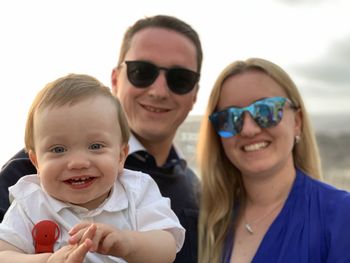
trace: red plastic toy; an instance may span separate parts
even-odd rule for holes
[[[35,248],[35,252],[36,254],[41,253],[53,253],[54,251],[54,245],[58,238],[59,238],[60,232],[59,226],[54,221],[48,220],[44,220],[39,222],[33,227],[32,234],[34,242]]]

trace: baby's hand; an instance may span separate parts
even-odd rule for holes
[[[78,244],[72,245],[67,245],[58,250],[52,254],[49,258],[47,262],[50,263],[83,263],[86,255],[89,251],[93,245],[91,240],[87,238],[84,242],[79,245]]]
[[[129,236],[127,235],[127,231],[121,231],[110,226],[105,224],[95,223],[83,222],[76,225],[68,232],[72,236],[69,240],[69,244],[80,244],[87,239],[91,239],[92,243],[93,243],[91,251],[97,252],[101,254],[112,255],[118,257],[125,257],[132,250]]]
[[[69,233],[71,236],[68,241],[70,245],[80,244],[84,242],[84,240],[88,239],[92,240],[95,234],[97,229],[96,225],[88,222],[84,222],[74,226],[69,232]]]

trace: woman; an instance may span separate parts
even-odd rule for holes
[[[296,86],[287,74],[278,66],[264,59],[253,58],[245,61],[237,61],[225,68],[218,78],[212,91],[201,129],[198,150],[198,157],[200,172],[202,179],[202,193],[199,230],[199,262],[323,262],[350,262],[350,229],[347,225],[350,220],[350,194],[318,181],[321,177],[320,160],[316,142],[304,104]]]

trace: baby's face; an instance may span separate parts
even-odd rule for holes
[[[110,100],[102,96],[98,96],[70,105],[59,106],[51,108],[44,108],[35,114],[34,123],[34,140],[36,152],[30,154],[31,159],[36,166],[42,185],[51,196],[62,201],[71,203],[91,209],[98,207],[107,197],[116,178],[123,168],[128,149],[127,145],[121,143],[121,133],[117,118],[116,108]]]

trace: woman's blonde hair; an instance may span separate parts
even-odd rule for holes
[[[91,76],[82,74],[69,74],[54,81],[47,84],[36,96],[32,104],[28,113],[25,131],[25,147],[27,151],[32,150],[35,152],[34,139],[34,118],[36,113],[44,108],[62,106],[68,104],[73,104],[81,101],[87,99],[99,96],[103,96],[109,98],[115,106],[117,119],[112,119],[114,116],[111,117],[111,121],[116,121],[121,130],[121,139],[123,144],[127,144],[129,139],[130,133],[126,117],[118,99],[112,95],[111,90],[95,78]]]
[[[286,92],[287,96],[300,111],[302,116],[302,127],[299,143],[295,144],[293,151],[294,165],[312,177],[319,179],[321,178],[321,169],[318,149],[314,133],[302,99],[296,86],[292,80],[285,71],[278,66],[271,62],[263,59],[255,58],[251,58],[245,61],[236,61],[226,67],[217,78],[210,96],[207,108],[201,125],[197,153],[198,164],[202,185],[199,225],[199,263],[206,263],[221,262],[224,251],[223,250],[225,238],[232,222],[233,214],[233,208],[237,205],[238,199],[244,198],[245,194],[240,172],[229,160],[225,154],[219,137],[214,130],[208,118],[216,109],[223,84],[229,77],[248,71],[256,70],[267,74]]]

